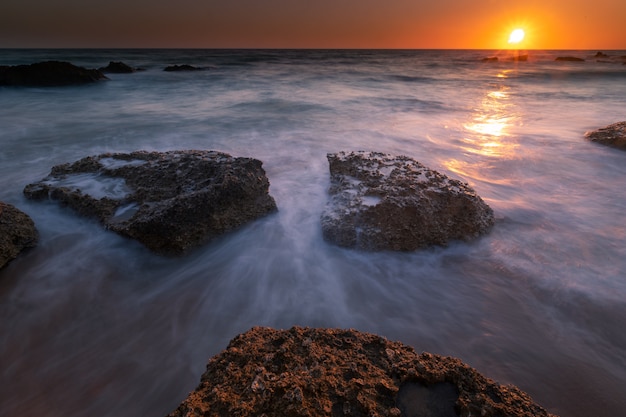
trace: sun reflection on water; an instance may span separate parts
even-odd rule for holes
[[[463,132],[461,147],[466,154],[501,159],[514,159],[519,145],[511,129],[521,124],[521,115],[516,105],[511,99],[510,88],[503,82],[507,77],[508,70],[504,70],[494,76],[499,80],[481,99],[478,105],[468,121],[462,124]],[[482,177],[477,171],[483,166],[490,165],[488,161],[479,162],[471,158],[465,161],[461,161],[454,159],[444,162],[445,166],[452,171],[465,176],[469,176],[477,179]]]

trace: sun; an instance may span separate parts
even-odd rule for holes
[[[517,44],[523,41],[525,36],[525,32],[522,28],[517,28],[512,31],[509,37],[508,42],[510,44]]]

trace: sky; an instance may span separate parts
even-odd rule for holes
[[[514,28],[522,28],[526,33],[525,39],[515,48],[532,49],[626,49],[626,0],[105,0],[101,1],[77,0],[1,0],[0,5],[0,48],[39,47],[134,48],[331,48],[510,49],[513,45],[508,43],[509,35]]]

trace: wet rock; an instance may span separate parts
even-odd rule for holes
[[[7,263],[14,259],[23,251],[29,248],[36,246],[39,235],[31,218],[10,204],[0,202],[0,268],[4,267]]]
[[[503,386],[485,377],[458,359],[426,353],[418,354],[410,347],[375,335],[352,330],[303,328],[295,327],[288,330],[279,330],[257,327],[233,339],[227,349],[210,360],[198,386],[168,417],[258,416],[275,417],[304,416],[413,417],[422,416],[441,417],[472,416],[545,417],[552,416],[546,410],[534,403],[528,395],[514,386]]]
[[[577,57],[569,56],[562,56],[555,58],[555,61],[560,61],[579,62],[584,62],[585,60],[585,59]]]
[[[115,61],[110,61],[106,67],[99,68],[99,71],[106,73],[132,73],[138,71],[143,71],[143,68],[134,68],[128,65],[123,62]]]
[[[586,133],[584,137],[594,142],[624,150],[626,150],[626,121],[623,121],[592,131]]]
[[[167,66],[164,70],[164,71],[169,72],[173,72],[192,71],[199,71],[204,69],[202,68],[201,68],[186,64],[182,64],[184,65],[177,65]]]
[[[327,155],[331,174],[330,199],[321,217],[322,230],[325,239],[340,246],[369,250],[395,250],[408,251],[435,245],[445,245],[452,240],[469,240],[488,232],[495,222],[492,209],[466,184],[429,169],[418,162],[405,156],[394,156],[372,152],[341,152]]]
[[[6,66],[0,66],[0,86],[57,86],[76,85],[92,83],[102,80],[108,79],[101,71],[94,69],[87,69],[76,66],[68,62],[56,61],[47,61],[28,65]]]
[[[136,239],[157,253],[176,255],[276,210],[275,200],[268,194],[269,183],[260,161],[250,158],[236,158],[224,153],[209,151],[192,150],[188,151],[113,153],[84,158],[71,164],[64,164],[53,167],[50,175],[37,183],[27,185],[24,190],[25,195],[32,199],[53,199],[71,207],[80,214],[98,219],[106,228],[128,237]]]

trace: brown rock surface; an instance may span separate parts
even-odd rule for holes
[[[533,417],[552,416],[533,402],[529,396],[514,386],[503,386],[485,377],[458,359],[426,353],[418,354],[411,347],[371,334],[350,330],[302,328],[296,327],[289,330],[279,330],[257,327],[233,339],[227,349],[210,360],[198,386],[169,417],[253,417],[327,416],[380,417],[456,417],[482,416]]]
[[[418,162],[406,156],[395,156],[372,152],[341,152],[328,155],[331,176],[330,199],[321,217],[323,235],[325,239],[340,246],[371,250],[397,250],[408,251],[435,245],[445,245],[452,240],[468,240],[488,232],[494,223],[493,211],[468,185],[427,168]]]
[[[180,254],[213,238],[276,210],[275,200],[269,195],[269,183],[260,161],[250,158],[236,158],[221,152],[192,150],[188,151],[114,153],[84,158],[71,164],[65,164],[53,167],[50,175],[37,183],[27,185],[24,190],[26,196],[33,199],[51,198],[71,207],[82,215],[96,218],[107,228],[125,236],[136,239],[155,252],[163,254]]]
[[[626,150],[626,121],[623,121],[592,131],[586,133],[585,137],[594,142],[624,150]]]
[[[31,218],[10,204],[0,202],[0,268],[4,267],[6,264],[15,258],[24,250],[35,246],[39,236],[37,231]]]

